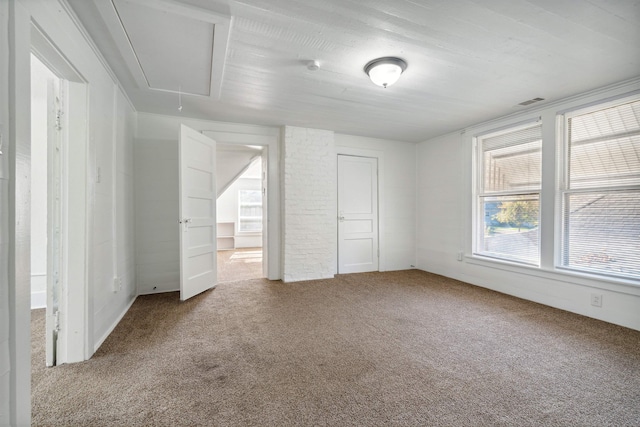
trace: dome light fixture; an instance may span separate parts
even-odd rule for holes
[[[401,74],[407,69],[407,63],[403,60],[396,57],[384,57],[382,58],[374,59],[365,65],[364,70],[374,84],[385,88],[395,83],[399,79]]]

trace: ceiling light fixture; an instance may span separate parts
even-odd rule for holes
[[[407,63],[402,59],[395,57],[385,57],[381,58],[375,59],[365,65],[364,70],[370,78],[374,84],[385,88],[393,84],[398,80],[400,76],[407,68]]]

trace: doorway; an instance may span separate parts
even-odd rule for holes
[[[31,53],[31,306],[34,318],[40,319],[40,327],[44,328],[45,352],[44,360],[47,366],[57,365],[60,281],[62,258],[61,218],[63,197],[61,182],[62,158],[60,138],[62,108],[62,81],[41,61]]]
[[[36,248],[32,257],[34,278],[34,306],[46,306],[43,321],[45,325],[43,349],[47,366],[86,360],[92,353],[92,337],[88,323],[89,303],[87,282],[88,248],[90,244],[88,237],[87,173],[88,147],[87,134],[88,112],[88,93],[87,82],[44,33],[36,22],[31,21],[31,53],[28,79],[33,86],[28,108],[33,127],[30,145],[35,164],[31,171],[34,187],[30,188],[40,200],[31,209],[31,213],[38,216],[39,225],[34,237],[39,240],[40,249]],[[42,281],[46,282],[44,296],[42,292]],[[45,264],[46,276],[42,277],[42,268]],[[43,244],[42,229],[46,239]]]
[[[266,246],[266,198],[267,194],[266,147],[257,146],[217,143],[218,169],[217,228],[218,282],[228,282],[251,279],[264,278],[266,269],[263,250]]]
[[[379,264],[378,177],[378,158],[346,155],[338,155],[338,274],[379,271]]]

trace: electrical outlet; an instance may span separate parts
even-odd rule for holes
[[[464,260],[463,259],[463,252],[458,252],[457,256],[457,260],[460,261]]]
[[[597,307],[602,307],[602,294],[591,294],[591,305]]]

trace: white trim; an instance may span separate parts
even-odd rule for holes
[[[608,97],[599,101],[595,101],[573,108],[571,108],[557,112],[557,115],[567,117],[565,118],[570,118],[581,115],[615,106],[627,103],[631,101],[637,100],[640,94],[640,90],[634,90],[624,94]]]
[[[542,117],[538,116],[516,122],[510,125],[510,124],[503,125],[497,128],[489,129],[483,132],[477,133],[473,133],[475,138],[487,139],[496,136],[500,135],[530,128],[542,123]]]
[[[114,322],[107,330],[104,335],[97,340],[93,348],[92,354],[96,352],[104,342],[117,326],[123,318],[127,313],[134,303],[138,297],[134,297],[128,304],[122,312]]]
[[[121,279],[119,276],[118,265],[118,209],[118,171],[117,156],[119,115],[118,114],[118,88],[114,83],[112,97],[112,115],[113,119],[112,123],[111,160],[111,240],[112,271],[113,275],[111,287],[114,293],[120,291]],[[120,282],[119,286],[115,285]]]
[[[374,158],[377,158],[378,176],[377,178],[378,182],[378,240],[379,258],[378,271],[387,271],[386,255],[386,248],[384,236],[385,224],[385,209],[384,172],[384,151],[355,148],[340,146],[336,146],[335,149],[336,156],[341,155],[345,155]],[[336,258],[335,272],[338,272],[337,256]]]
[[[61,217],[61,242],[63,249],[61,256],[63,263],[61,267],[61,296],[60,300],[61,326],[58,347],[58,364],[85,360],[88,356],[84,349],[86,344],[87,314],[86,302],[83,298],[87,291],[89,281],[85,277],[87,268],[84,247],[78,240],[84,241],[88,231],[82,225],[86,216],[86,209],[84,192],[78,190],[84,188],[86,164],[85,156],[75,157],[81,153],[78,149],[86,144],[81,135],[86,134],[88,114],[88,100],[86,84],[66,81],[62,82],[66,89],[62,101],[64,113],[60,145],[62,155],[61,180],[63,199],[63,211]]]
[[[615,292],[637,296],[640,296],[640,282],[601,276],[559,269],[552,269],[544,268],[513,262],[506,260],[483,257],[479,255],[465,255],[465,262],[474,265],[532,276],[562,282]]]
[[[30,98],[30,73],[25,73],[30,67],[30,14],[22,1],[1,2],[0,13],[6,13],[8,26],[2,29],[0,53],[2,57],[0,64],[8,73],[1,81],[8,86],[0,88],[3,95],[7,95],[6,104],[0,108],[1,120],[6,120],[5,131],[8,135],[8,145],[4,148],[1,166],[3,177],[7,181],[8,199],[2,199],[2,215],[8,214],[8,235],[5,241],[8,248],[6,257],[2,255],[8,266],[8,335],[8,348],[0,359],[6,369],[5,359],[9,361],[8,371],[1,372],[3,392],[8,398],[8,414],[0,413],[0,420],[8,420],[9,425],[30,425],[31,415],[30,305],[30,220],[29,216],[30,194]]]

